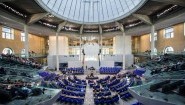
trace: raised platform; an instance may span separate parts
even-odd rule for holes
[[[86,79],[91,80],[100,79],[97,77],[86,77]]]

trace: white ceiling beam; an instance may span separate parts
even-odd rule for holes
[[[177,5],[185,7],[185,1],[183,0],[150,0],[152,1],[163,2],[161,3],[172,4]]]
[[[81,25],[80,30],[80,35],[84,34],[83,33],[84,25]]]
[[[48,13],[36,13],[38,14],[34,14],[30,16],[28,21],[27,22],[28,25],[30,25],[38,21],[48,15],[50,14]]]
[[[124,27],[121,23],[117,22],[115,22],[116,24],[123,33],[124,31]]]
[[[58,26],[57,32],[60,32],[63,27],[67,24],[67,21],[63,21],[65,22],[60,23]]]
[[[152,22],[149,16],[140,14],[132,14],[133,16],[146,23],[147,24],[152,25]]]

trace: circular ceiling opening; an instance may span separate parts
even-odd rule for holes
[[[142,6],[146,1],[147,0],[36,0],[37,3],[48,12],[55,16],[64,20],[80,24],[103,24],[113,22],[122,19],[127,16],[134,12]]]

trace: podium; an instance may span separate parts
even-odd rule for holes
[[[96,72],[94,67],[90,67],[89,69],[88,67],[88,74],[86,78],[87,79],[91,80],[98,79],[98,77],[93,75],[96,73]]]

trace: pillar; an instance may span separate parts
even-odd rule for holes
[[[101,55],[100,53],[101,57],[100,59],[102,62],[103,56],[102,50],[103,48],[103,43],[102,38],[102,34],[100,34],[100,43]]]
[[[123,39],[123,48],[122,46],[123,50],[123,54],[122,52],[123,58],[123,63],[122,67],[124,71],[125,69],[125,62],[126,64],[125,55],[125,35],[126,35],[124,30],[124,28],[122,32],[123,36],[122,34],[123,38],[122,41]]]
[[[151,27],[151,54],[150,52],[151,60],[153,58],[155,54],[154,50],[155,46],[154,33],[155,35],[155,26],[153,24]]]
[[[25,57],[28,58],[29,56],[29,41],[28,30],[27,25],[24,25],[24,29],[25,39],[24,45],[25,51]]]
[[[80,34],[80,52],[79,59],[81,62],[82,55],[81,57],[82,53],[82,34]]]
[[[59,46],[58,43],[59,45],[58,41],[58,37],[59,33],[57,31],[56,36],[56,68],[58,72],[59,70]]]

